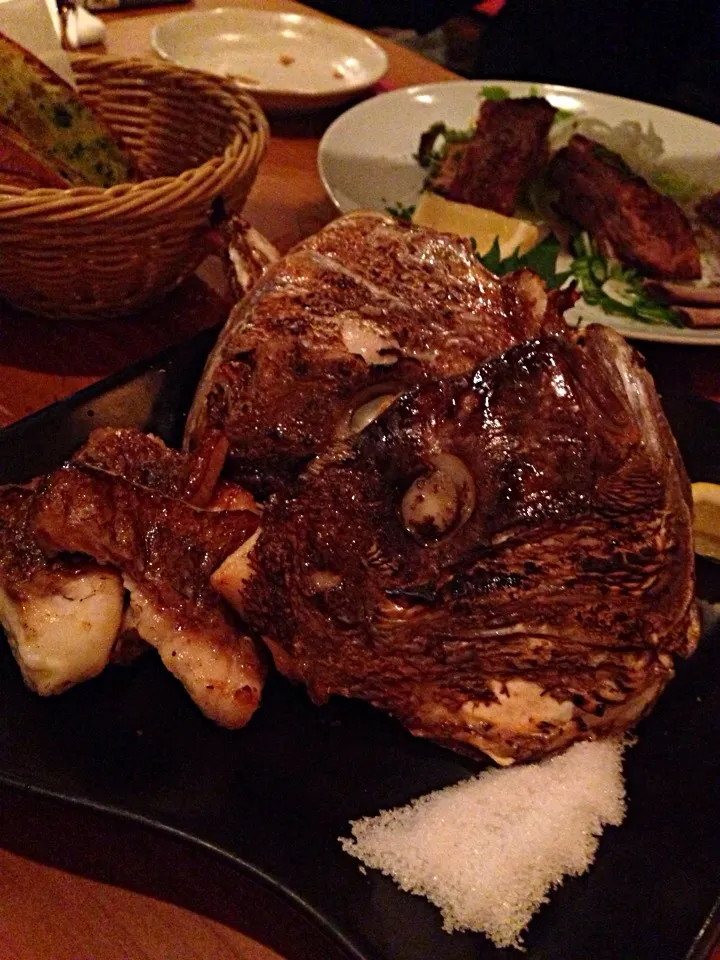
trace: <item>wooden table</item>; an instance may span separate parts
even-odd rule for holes
[[[168,345],[186,340],[195,332],[219,322],[221,315],[207,303],[199,312],[189,309],[176,298],[166,309],[156,309],[136,318],[105,321],[101,324],[54,322],[4,311],[0,318],[0,428],[141,358],[153,354]],[[250,221],[283,251],[331,220],[336,211],[325,194],[315,166],[319,137],[343,108],[300,116],[272,120],[272,140],[245,210]],[[183,5],[107,15],[107,53],[126,56],[152,56],[149,37],[153,25],[188,6]],[[455,78],[452,73],[413,52],[379,39],[390,55],[390,67],[383,85],[394,87]],[[306,10],[291,0],[264,0],[260,3],[230,0],[231,4],[290,10]],[[214,0],[194,0],[194,8],[216,7]]]
[[[154,960],[209,958],[216,960],[332,960],[336,952],[304,920],[215,860],[133,826],[40,801],[18,806],[17,797],[0,792],[0,955],[18,960],[68,960],[72,958]],[[193,311],[182,298],[141,317],[93,324],[44,321],[5,310],[0,320],[0,426],[6,425],[105,376],[223,319],[221,304]],[[283,250],[326,223],[334,214],[315,169],[319,138],[340,109],[292,118],[272,119],[272,141],[246,208],[249,219]],[[714,350],[652,348],[653,360],[669,380],[720,398],[720,382]],[[151,26],[185,6],[107,15],[108,53],[150,56],[149,35]],[[390,88],[454,78],[446,69],[381,39],[391,60],[384,86]],[[276,9],[304,9],[288,0],[267,0],[246,5]],[[196,0],[195,7],[215,7],[215,0]]]

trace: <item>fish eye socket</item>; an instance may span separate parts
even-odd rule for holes
[[[363,404],[355,410],[351,416],[349,427],[352,434],[360,432],[389,407],[398,394],[383,394]]]
[[[355,398],[354,404],[350,408],[350,412],[340,424],[337,430],[338,437],[342,439],[361,432],[390,406],[402,390],[396,386],[390,384],[375,388],[372,393],[364,392]]]
[[[464,462],[454,455],[444,453],[432,457],[429,462],[429,469],[415,480],[404,494],[400,507],[400,516],[404,527],[416,540],[426,545],[436,542],[456,531],[467,522],[475,507],[475,481],[469,469]]]

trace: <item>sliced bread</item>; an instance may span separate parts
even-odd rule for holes
[[[30,52],[0,32],[0,118],[31,142],[37,152],[56,168],[61,177],[69,176],[72,183],[108,187],[131,179],[132,163],[109,129],[103,124],[70,86]]]
[[[53,188],[64,188],[70,185],[68,177],[59,175],[57,166],[51,163],[21,134],[0,119],[0,191],[4,185],[32,189],[44,187]]]

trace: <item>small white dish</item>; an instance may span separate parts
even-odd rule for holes
[[[234,78],[238,84],[252,94],[265,109],[283,111],[305,111],[342,103],[372,86],[384,75],[388,66],[387,56],[383,49],[363,31],[310,15],[234,7],[181,13],[158,24],[152,31],[151,44],[161,57],[182,66]]]
[[[415,159],[421,133],[436,121],[445,121],[449,127],[467,128],[476,117],[484,87],[501,85],[512,96],[527,96],[531,93],[546,97],[556,108],[616,124],[624,120],[639,121],[645,129],[649,123],[664,141],[663,167],[689,173],[720,189],[720,126],[699,118],[625,98],[553,84],[486,79],[469,81],[452,81],[409,87],[385,93],[359,104],[340,115],[327,130],[319,145],[318,169],[325,188],[340,213],[366,208],[385,212],[390,207],[414,205],[427,175]],[[720,345],[720,329],[695,329],[647,324],[634,319],[607,315],[597,306],[590,306],[582,300],[565,316],[569,322],[601,322],[634,339],[703,345]]]

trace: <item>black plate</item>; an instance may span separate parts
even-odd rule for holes
[[[102,676],[55,699],[41,699],[26,691],[5,644],[0,653],[0,783],[107,811],[184,837],[226,857],[300,907],[353,957],[363,960],[493,960],[520,956],[514,951],[498,951],[482,935],[443,934],[438,913],[426,900],[401,893],[390,880],[372,871],[363,876],[356,861],[343,854],[336,838],[348,834],[348,821],[398,804],[475,772],[477,765],[407,734],[399,725],[366,705],[338,699],[322,709],[312,706],[302,691],[275,677],[269,681],[262,708],[243,732],[221,731],[205,720],[153,654],[128,669],[110,668]],[[713,909],[720,891],[720,638],[717,630],[708,634],[639,731],[639,743],[629,752],[626,769],[629,809],[625,825],[605,831],[595,867],[585,877],[566,881],[532,922],[526,940],[529,960],[697,960],[710,954],[718,928]],[[176,443],[213,331],[185,346],[70,398],[0,433],[0,482],[20,481],[57,465],[99,424],[138,425]],[[673,395],[664,401],[693,479],[720,480],[720,414],[715,404]],[[701,592],[710,599],[720,599],[720,568],[705,563],[699,568]]]

